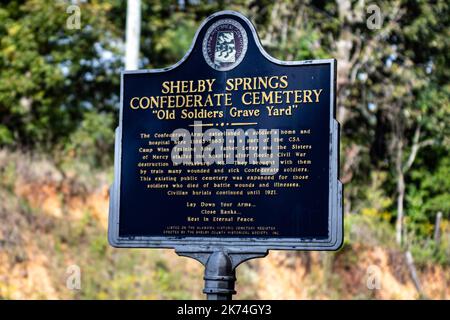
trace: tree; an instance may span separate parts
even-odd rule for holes
[[[109,40],[117,34],[115,29],[108,21],[107,14],[112,6],[95,1],[91,3],[80,3],[81,22],[80,29],[69,28],[67,23],[71,13],[65,12],[70,3],[37,0],[12,1],[0,8],[0,87],[0,144],[26,148],[37,147],[49,151],[58,143],[64,142],[82,121],[85,112],[112,112],[117,106],[118,81],[117,72],[121,60],[117,59],[118,49],[115,42]]]

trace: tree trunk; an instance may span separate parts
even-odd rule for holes
[[[402,243],[404,212],[404,196],[405,190],[404,177],[403,173],[400,173],[398,177],[397,188],[398,195],[397,196],[397,210],[396,231],[396,239],[397,243],[401,245]]]
[[[418,276],[417,271],[415,267],[413,257],[410,251],[408,250],[405,252],[406,262],[410,272],[411,278],[418,293],[419,293],[420,297],[424,297],[424,295],[419,277]]]
[[[403,144],[401,139],[399,139],[397,147],[396,167],[397,175],[397,209],[396,232],[396,241],[400,246],[402,243],[403,228],[404,212],[404,203],[405,185],[403,169],[402,163],[402,159],[403,151],[402,153]]]
[[[434,239],[436,246],[439,246],[440,242],[440,227],[442,216],[442,212],[438,212],[436,217],[435,226],[434,235]]]

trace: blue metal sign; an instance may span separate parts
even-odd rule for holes
[[[272,249],[307,250],[336,250],[342,243],[342,187],[338,179],[339,128],[335,116],[335,85],[336,63],[335,59],[285,62],[275,59],[265,52],[250,21],[239,13],[225,11],[210,16],[200,27],[186,56],[174,66],[165,69],[126,71],[122,73],[121,88],[120,123],[116,131],[115,175],[110,197],[109,242],[116,247],[159,247],[174,248],[180,251],[213,251],[218,248],[248,251],[266,251]]]

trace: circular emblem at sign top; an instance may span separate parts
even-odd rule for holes
[[[227,71],[237,67],[243,59],[247,50],[248,42],[246,31],[239,22],[231,19],[222,19],[211,25],[208,29],[203,40],[202,50],[204,58],[210,67],[219,71]]]

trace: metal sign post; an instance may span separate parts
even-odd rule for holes
[[[267,252],[229,252],[222,250],[208,253],[190,252],[185,251],[177,252],[178,255],[192,258],[202,263],[205,267],[204,277],[205,285],[203,292],[207,297],[208,300],[232,300],[232,295],[236,293],[235,288],[235,280],[236,282],[235,270],[238,265],[248,260],[256,258],[261,258],[266,256]]]
[[[335,118],[336,80],[336,61],[332,59],[285,62],[271,57],[262,47],[254,27],[246,17],[234,11],[222,11],[207,18],[198,29],[190,49],[183,59],[173,66],[163,69],[124,71],[121,76],[120,122],[116,130],[114,183],[111,188],[108,238],[111,246],[126,248],[173,248],[178,255],[195,259],[205,266],[205,293],[208,299],[227,300],[234,294],[235,268],[248,259],[265,257],[269,250],[337,250],[343,241],[342,186],[338,179],[339,143],[339,125]]]

